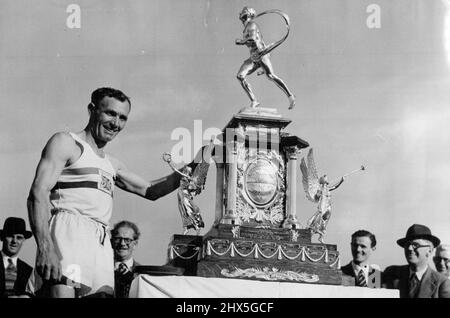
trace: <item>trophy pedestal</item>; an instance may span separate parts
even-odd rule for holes
[[[311,243],[311,233],[309,229],[260,228],[220,224],[212,229],[204,236],[174,235],[169,248],[169,265],[183,268],[186,276],[192,276],[247,279],[254,280],[338,285],[342,284],[339,255],[336,245]]]
[[[184,268],[184,276],[197,276],[197,264],[202,254],[201,248],[202,246],[202,236],[184,235],[174,234],[169,245],[168,254],[168,265],[176,267]]]
[[[335,245],[311,243],[311,231],[307,229],[261,228],[242,226],[230,226],[221,224],[209,231],[203,238],[203,256],[197,264],[197,276],[209,277],[233,278],[270,281],[308,283],[340,285],[342,281],[339,269],[339,254]]]

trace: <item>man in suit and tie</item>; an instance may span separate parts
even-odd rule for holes
[[[31,237],[32,235],[31,231],[26,231],[25,221],[22,218],[10,217],[5,220],[3,228],[0,231],[0,238],[3,243],[2,250],[1,249],[2,260],[0,263],[0,298],[9,297],[16,297],[25,296],[25,288],[32,271],[32,267],[17,257],[25,240]]]
[[[361,287],[380,287],[381,281],[381,273],[378,265],[369,263],[370,257],[376,249],[376,239],[375,235],[368,231],[364,230],[359,230],[351,235],[351,250],[353,259],[350,263],[340,269],[342,270],[344,281],[350,281],[349,284]]]
[[[135,267],[141,265],[133,259],[133,253],[140,237],[140,231],[135,223],[128,221],[121,221],[115,225],[111,232],[112,236],[111,240],[114,253],[115,283],[115,298],[128,298],[129,291],[132,281],[137,274],[135,272]]]
[[[437,247],[436,251],[435,256],[433,259],[437,271],[443,274],[449,278],[450,278],[450,245],[446,244],[442,244]]]
[[[450,298],[450,281],[446,276],[431,269],[428,264],[434,248],[440,244],[439,238],[433,236],[430,229],[426,226],[418,224],[414,224],[408,229],[405,237],[397,240],[397,244],[403,248],[406,260],[409,265],[397,266],[391,266],[385,269],[382,279],[384,288],[396,289],[400,290],[400,298]]]

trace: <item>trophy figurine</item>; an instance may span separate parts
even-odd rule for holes
[[[305,192],[308,199],[313,202],[318,203],[317,211],[308,221],[306,226],[319,235],[318,241],[324,245],[324,240],[323,240],[329,220],[331,216],[331,194],[330,192],[336,189],[343,183],[345,178],[351,174],[365,169],[364,166],[343,176],[337,181],[333,182],[329,182],[326,174],[319,178],[317,172],[313,155],[313,149],[311,148],[307,155],[307,164],[303,157],[300,166],[302,173],[302,180]]]
[[[244,90],[251,100],[250,108],[256,108],[260,104],[257,100],[247,80],[247,76],[258,70],[258,75],[266,74],[269,80],[273,81],[288,97],[289,101],[289,110],[295,106],[295,97],[281,78],[275,75],[270,59],[270,52],[286,40],[289,33],[289,17],[284,13],[278,10],[271,10],[265,11],[257,15],[254,8],[244,7],[239,16],[240,19],[244,26],[243,35],[242,39],[237,39],[235,42],[236,45],[246,45],[250,51],[250,58],[244,61],[238,72],[237,77]],[[283,16],[287,28],[287,32],[281,40],[267,45],[264,43],[263,38],[258,25],[256,24],[255,19],[261,16],[270,13],[274,13]]]
[[[186,235],[190,229],[194,229],[199,236],[201,228],[204,228],[204,223],[201,216],[199,207],[193,202],[193,198],[201,193],[204,188],[209,165],[209,163],[205,161],[198,163],[193,172],[191,167],[186,166],[180,171],[173,165],[170,153],[163,153],[163,160],[168,163],[172,170],[181,176],[180,184],[177,195],[179,211],[182,219],[182,223],[184,231],[182,235]]]

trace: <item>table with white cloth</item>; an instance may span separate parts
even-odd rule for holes
[[[221,278],[210,278],[191,276],[155,276],[144,274],[140,274],[133,280],[129,294],[129,298],[399,298],[399,290],[379,289],[367,288],[348,286],[326,285],[283,282],[277,282]]]

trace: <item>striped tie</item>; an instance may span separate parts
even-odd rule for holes
[[[124,274],[128,272],[128,267],[125,263],[121,262],[118,267],[118,269],[119,273],[123,275]]]
[[[116,298],[128,298],[129,290],[131,282],[132,278],[133,280],[133,275],[130,271],[128,267],[125,263],[120,263],[116,271],[115,278],[115,290]]]
[[[9,295],[14,295],[14,286],[17,276],[17,269],[13,262],[11,258],[8,258],[8,265],[5,271],[5,291],[6,295],[11,296]]]
[[[357,282],[357,286],[362,287],[367,287],[367,283],[365,275],[363,269],[360,269],[359,273],[358,271]]]

